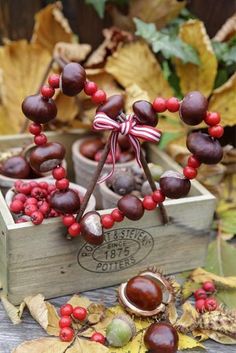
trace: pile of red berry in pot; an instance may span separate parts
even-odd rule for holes
[[[202,313],[208,311],[213,311],[217,309],[218,308],[218,304],[216,298],[212,296],[216,291],[215,284],[211,281],[207,281],[203,283],[202,287],[194,292],[195,303],[195,307],[198,312]]]
[[[62,342],[68,342],[72,341],[75,336],[75,331],[72,327],[73,323],[79,323],[83,325],[86,325],[86,319],[88,314],[86,309],[82,307],[76,306],[78,307],[74,307],[70,304],[64,304],[60,309],[60,317],[61,315],[59,322],[60,332],[59,336]],[[90,340],[99,343],[104,344],[106,339],[101,333],[97,332],[96,332],[91,336]]]

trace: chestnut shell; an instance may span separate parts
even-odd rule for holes
[[[157,125],[158,121],[157,113],[156,112],[153,108],[151,103],[147,101],[143,100],[138,100],[140,101],[136,101],[133,105],[133,110],[135,114],[135,117],[138,122],[139,123],[143,125],[147,125],[155,127]]]
[[[40,94],[34,94],[36,95],[31,95],[25,98],[22,104],[22,110],[25,116],[29,119],[36,123],[41,124],[45,124],[49,122],[55,118],[57,114],[57,108],[55,103],[53,99],[47,99],[43,98]]]
[[[223,150],[218,140],[211,137],[207,134],[200,132],[193,132],[188,135],[186,143],[187,147],[194,155],[201,162],[207,164],[216,164],[220,162],[223,156]]]
[[[124,196],[119,200],[117,205],[119,210],[124,213],[124,214],[128,219],[133,220],[138,220],[142,217],[144,213],[144,209],[142,203],[142,202],[138,197],[129,194]]]
[[[4,161],[2,165],[1,166],[0,172],[1,174],[11,178],[21,179],[25,179],[29,177],[31,171],[28,162],[21,156],[13,156]]]
[[[187,124],[192,126],[200,124],[203,120],[206,114],[208,106],[208,102],[207,100],[200,92],[196,91],[192,91],[187,94],[184,98],[180,106],[179,113],[181,119]]]
[[[86,78],[86,73],[84,69],[80,64],[73,62],[68,64],[63,68],[63,70],[61,76],[60,83],[61,89],[64,94],[68,96],[74,96],[81,92],[84,87],[84,85]]]
[[[60,165],[65,156],[65,151],[66,153],[64,146],[59,143],[55,142],[50,142],[52,143],[47,143],[44,145],[35,147],[30,154],[29,161],[32,168],[33,169],[37,172],[42,173],[47,172],[51,170],[58,165]]]
[[[77,192],[71,189],[70,189],[63,191],[59,190],[55,191],[50,198],[50,206],[57,211],[66,214],[71,214],[76,213],[79,211],[80,207],[80,200],[79,196]]]
[[[189,193],[191,186],[191,182],[183,175],[175,171],[173,171],[169,170],[169,171],[164,172],[160,178],[160,186],[161,190],[164,194],[166,196],[169,198],[177,199],[185,196]]]
[[[176,353],[178,349],[178,345],[179,339],[177,331],[171,324],[163,322],[159,322],[161,323],[154,323],[150,325],[145,333],[144,338],[144,343],[148,350],[148,353]]]
[[[104,234],[102,225],[101,221],[101,217],[99,213],[95,211],[90,211],[85,214],[82,218],[80,222],[81,230],[81,235],[84,239],[84,240],[90,244],[95,245],[99,245],[103,243],[104,239]]]
[[[104,104],[99,105],[96,111],[97,112],[103,112],[107,115],[112,119],[114,119],[120,114],[118,113],[124,109],[124,99],[122,95],[112,95],[114,96],[110,96]]]

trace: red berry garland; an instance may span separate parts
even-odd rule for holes
[[[33,169],[42,172],[51,170],[55,181],[55,188],[49,186],[47,191],[42,187],[33,187],[29,192],[33,198],[42,194],[42,200],[47,193],[51,195],[48,199],[48,204],[44,203],[35,211],[33,202],[25,207],[25,212],[30,215],[35,224],[40,224],[45,216],[50,210],[50,214],[62,213],[62,222],[68,228],[68,232],[71,237],[76,237],[87,228],[87,216],[80,219],[84,211],[83,207],[78,222],[74,214],[81,212],[79,199],[77,194],[69,188],[69,181],[66,177],[66,170],[60,166],[65,154],[65,148],[57,142],[49,143],[45,134],[42,133],[42,125],[54,119],[57,111],[56,106],[52,98],[56,89],[60,88],[63,93],[69,96],[75,96],[83,90],[98,107],[97,111],[105,114],[115,121],[124,122],[124,118],[121,118],[124,104],[122,96],[117,95],[107,98],[106,93],[98,87],[96,83],[86,80],[86,73],[82,66],[76,63],[70,63],[65,66],[60,76],[55,74],[51,75],[48,79],[48,85],[44,85],[41,89],[41,94],[27,97],[22,104],[22,109],[26,117],[34,122],[29,125],[29,130],[34,136],[34,141],[37,146],[30,156],[30,162]],[[174,97],[167,98],[157,97],[152,104],[143,100],[138,101],[133,104],[134,118],[137,125],[156,126],[158,120],[157,113],[162,113],[167,110],[174,113],[178,111],[183,122],[191,126],[200,124],[204,120],[208,126],[209,135],[198,132],[191,132],[187,138],[187,146],[192,154],[188,159],[188,163],[183,169],[183,174],[172,171],[167,171],[160,177],[160,189],[147,196],[141,201],[133,195],[127,195],[121,198],[118,203],[118,209],[114,209],[111,213],[101,216],[95,212],[91,212],[94,221],[100,219],[101,227],[107,229],[112,228],[115,222],[121,222],[126,217],[132,220],[136,220],[142,217],[144,210],[153,210],[159,205],[161,209],[164,198],[179,198],[187,195],[191,185],[190,180],[195,178],[201,163],[212,164],[218,163],[222,157],[222,149],[217,139],[223,135],[223,128],[220,124],[220,114],[207,111],[208,104],[207,99],[198,91],[187,94],[181,101]],[[21,212],[24,205],[20,198],[11,203],[12,212]],[[85,235],[86,240],[95,244],[90,235]],[[139,214],[134,215],[134,209],[138,209]],[[108,149],[104,162],[109,154]],[[66,336],[71,335],[67,332]]]

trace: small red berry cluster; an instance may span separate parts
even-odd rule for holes
[[[59,323],[60,331],[59,336],[62,342],[68,342],[72,341],[75,336],[75,332],[73,328],[72,329],[73,322],[78,323],[79,322],[83,324],[87,322],[86,321],[88,313],[86,309],[82,307],[78,306],[74,307],[70,304],[64,304],[60,309],[60,318]],[[105,343],[105,338],[101,333],[97,332],[96,332],[90,337],[91,341],[94,341],[103,344]]]
[[[199,289],[194,292],[195,303],[195,307],[198,312],[202,313],[208,311],[213,311],[217,309],[218,305],[216,298],[212,296],[216,291],[216,289],[214,283],[210,281],[207,281],[203,283],[202,288]]]

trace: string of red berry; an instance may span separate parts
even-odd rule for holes
[[[212,296],[216,291],[216,289],[214,283],[210,281],[207,281],[203,283],[202,287],[194,292],[195,303],[195,307],[198,312],[202,313],[208,311],[214,311],[217,309],[218,305],[216,298]]]

